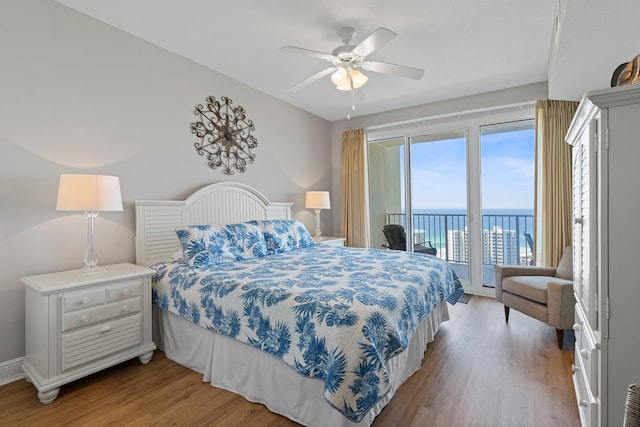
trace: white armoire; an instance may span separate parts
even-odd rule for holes
[[[567,142],[572,145],[573,177],[573,268],[576,303],[576,319],[574,327],[576,338],[575,358],[573,378],[582,426],[619,426],[623,425],[627,387],[633,383],[640,383],[640,84],[585,93],[567,134]]]

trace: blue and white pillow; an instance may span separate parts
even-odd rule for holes
[[[195,267],[202,267],[214,264],[248,259],[267,255],[267,248],[263,233],[256,225],[243,223],[239,224],[229,224],[224,226],[212,225],[201,225],[178,227],[176,232],[181,244],[184,257],[188,264]]]
[[[267,246],[265,241],[265,237],[261,229],[256,224],[242,223],[238,223],[236,224],[229,224],[224,227],[230,234],[234,236],[234,252],[237,260],[266,256],[267,254]]]
[[[300,221],[294,220],[254,220],[247,223],[258,226],[262,230],[266,244],[268,254],[272,254],[286,252],[296,249],[315,245],[313,239],[305,227]]]
[[[188,264],[194,267],[202,267],[224,262],[231,262],[236,260],[234,238],[229,231],[222,227],[214,225],[196,225],[192,226],[185,226],[176,228],[176,233],[181,244],[184,257]]]

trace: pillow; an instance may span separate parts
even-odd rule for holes
[[[188,264],[194,267],[201,267],[224,262],[231,262],[236,260],[235,251],[235,240],[233,235],[223,227],[212,225],[201,225],[199,226],[185,226],[176,228],[176,233],[181,244],[184,257]]]
[[[259,227],[262,231],[266,242],[267,253],[272,254],[286,252],[299,248],[315,245],[313,239],[307,230],[301,222],[296,220],[255,220],[247,222]]]
[[[265,241],[265,237],[261,229],[256,224],[242,223],[237,224],[229,224],[225,226],[225,230],[234,237],[233,241],[236,259],[247,259],[257,257],[261,257],[267,255],[267,246]]]
[[[241,224],[230,224],[223,226],[209,225],[186,226],[177,228],[176,232],[180,241],[185,260],[192,266],[201,267],[215,264],[264,256],[268,253],[263,233],[256,225],[243,223]]]

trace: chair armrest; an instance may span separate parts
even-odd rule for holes
[[[502,302],[502,279],[513,276],[554,276],[556,268],[549,267],[527,266],[494,265],[494,272],[495,284],[496,298],[498,302]]]
[[[513,276],[554,276],[557,268],[550,267],[528,266],[520,266],[498,265],[494,266],[494,272],[499,269],[501,270],[502,278]]]
[[[575,315],[575,300],[573,288],[573,283],[569,283],[549,282],[547,289],[547,304],[549,316],[549,324],[559,329],[570,329],[574,323]]]

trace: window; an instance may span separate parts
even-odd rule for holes
[[[397,223],[403,225],[409,238],[408,249],[412,249],[414,244],[432,244],[437,250],[437,256],[450,262],[471,292],[492,294],[494,264],[529,264],[532,258],[528,237],[532,235],[534,137],[533,104],[526,108],[522,107],[443,118],[411,126],[390,126],[384,129],[368,130],[369,194],[371,217],[371,240],[374,247],[382,247],[385,243],[382,227],[386,224]]]

